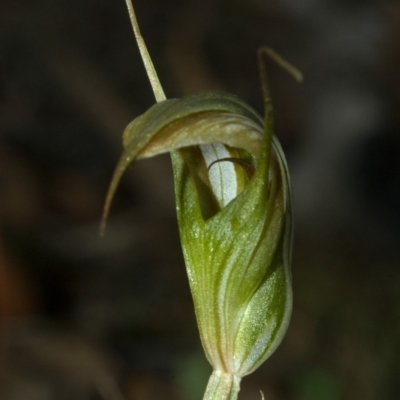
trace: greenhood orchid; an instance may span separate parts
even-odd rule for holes
[[[176,206],[181,242],[201,340],[207,357],[213,369],[204,397],[207,400],[237,399],[241,378],[257,369],[278,346],[287,330],[292,308],[292,295],[290,269],[292,237],[292,200],[288,170],[281,146],[273,133],[272,106],[264,68],[260,67],[263,82],[266,117],[262,119],[254,110],[235,96],[221,92],[200,93],[180,99],[166,99],[140,33],[130,0],[126,0],[137,40],[157,101],[149,110],[131,122],[123,134],[124,151],[117,166],[107,197],[103,220],[103,228],[114,193],[125,170],[135,160],[171,152],[174,175]],[[269,49],[262,49],[259,53],[260,61],[265,54],[272,56],[284,67],[298,75],[297,71]]]

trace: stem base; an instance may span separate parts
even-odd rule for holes
[[[237,400],[240,389],[240,384],[241,378],[232,374],[226,373],[219,371],[214,371],[209,379],[205,394],[204,395],[203,400]]]

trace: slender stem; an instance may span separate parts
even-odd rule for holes
[[[237,400],[240,389],[240,384],[241,378],[235,375],[230,374],[219,371],[213,371],[208,383],[205,394],[204,395],[203,400]]]
[[[134,10],[133,5],[131,0],[126,0],[126,3],[135,36],[141,55],[145,68],[153,90],[157,103],[166,100],[166,96],[165,95],[157,74],[154,67],[150,56],[143,38],[141,34]]]

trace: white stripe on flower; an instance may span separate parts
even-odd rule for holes
[[[221,208],[223,208],[232,200],[237,196],[238,186],[236,173],[234,164],[230,162],[222,162],[213,165],[209,170],[209,178],[212,189]],[[217,160],[231,157],[231,155],[225,146],[221,142],[199,146],[206,163],[207,168],[209,168],[211,164]]]

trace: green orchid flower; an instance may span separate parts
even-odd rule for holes
[[[125,170],[134,160],[171,152],[174,175],[176,206],[181,242],[200,335],[204,350],[213,370],[204,396],[205,400],[237,399],[242,377],[254,371],[272,354],[282,340],[288,326],[292,308],[292,294],[290,270],[292,239],[292,200],[288,169],[282,149],[273,132],[272,109],[265,68],[261,67],[266,113],[265,121],[250,107],[235,96],[220,92],[211,92],[192,95],[181,99],[166,99],[140,33],[130,0],[126,0],[139,47],[158,102],[142,115],[131,121],[123,135],[124,150],[117,167],[107,196],[103,220],[103,228],[114,193]],[[262,49],[259,53],[260,61],[266,53],[299,77],[297,71],[269,49]]]

